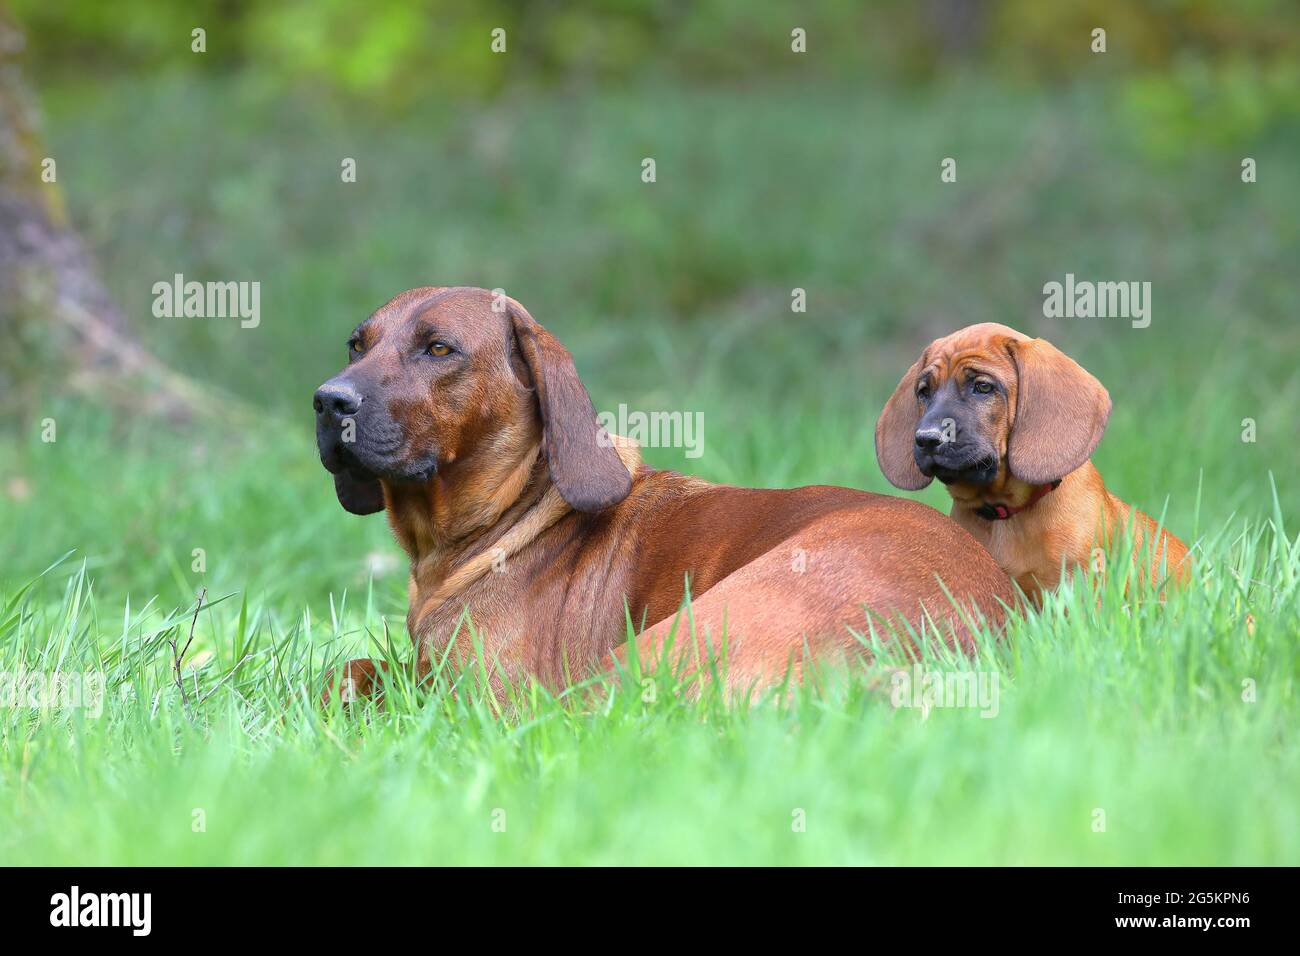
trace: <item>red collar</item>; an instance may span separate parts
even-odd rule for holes
[[[1035,487],[1026,503],[1022,506],[1014,507],[1001,504],[984,503],[981,507],[975,510],[976,515],[987,520],[1005,520],[1029,508],[1045,495],[1060,486],[1061,480]]]

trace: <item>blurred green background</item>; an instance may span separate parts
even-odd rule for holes
[[[4,425],[15,433],[3,463],[9,575],[21,580],[67,548],[87,552],[105,581],[150,590],[188,565],[189,540],[215,541],[229,557],[258,554],[259,542],[230,531],[232,509],[259,515],[281,535],[324,524],[340,555],[389,546],[379,522],[341,522],[311,447],[310,394],[343,360],[347,331],[397,291],[424,283],[505,287],[569,345],[598,406],[705,412],[705,456],[650,449],[650,460],[719,480],[768,485],[829,482],[890,491],[875,465],[870,428],[898,377],[927,341],[962,325],[994,319],[1051,339],[1109,385],[1116,410],[1097,462],[1115,491],[1156,514],[1170,495],[1170,525],[1189,536],[1201,480],[1211,517],[1268,511],[1268,471],[1277,473],[1285,515],[1300,516],[1294,482],[1300,324],[1296,322],[1300,26],[1292,3],[738,3],[240,3],[9,3],[29,37],[25,67],[46,119],[41,129],[74,224],[89,241],[109,290],[146,346],[177,370],[265,412],[262,424],[208,422],[196,434],[114,413],[81,396],[61,403],[63,377],[48,373]],[[1041,286],[1070,272],[1081,278],[1153,282],[1153,325],[1137,330],[1121,319],[1044,319]],[[190,279],[260,281],[262,325],[247,330],[231,319],[154,319],[152,284],[180,272]],[[76,506],[93,446],[96,481],[141,490],[125,535],[119,515]],[[40,443],[39,422],[58,407],[59,444]],[[220,565],[260,578],[271,558]],[[329,566],[307,586],[322,596],[338,576]],[[942,158],[957,159],[957,183],[940,183]],[[1244,156],[1257,160],[1258,183],[1240,181]],[[640,181],[642,158],[656,159],[657,183]],[[807,313],[791,312],[791,289],[806,289]],[[1107,52],[1091,52],[1093,27],[1107,29]],[[1242,419],[1256,419],[1258,442],[1241,442]],[[356,159],[357,182],[341,182],[342,159]],[[191,52],[193,28],[206,29],[206,53]],[[791,52],[793,28],[806,30],[806,53]],[[506,29],[506,53],[491,52],[494,28]],[[946,508],[942,490],[920,496]]]
[[[57,158],[59,192],[132,336],[208,394],[206,414],[179,424],[79,386],[75,371],[43,359],[44,327],[7,328],[0,368],[18,368],[0,420],[0,608],[0,662],[101,661],[129,640],[148,661],[111,667],[144,701],[95,724],[13,716],[0,740],[0,859],[97,862],[552,861],[1295,863],[1297,846],[1295,717],[1300,358],[1300,12],[1284,0],[889,2],[317,2],[1,0],[28,34],[22,67],[39,109],[39,152]],[[1111,489],[1197,546],[1202,583],[1165,609],[1075,596],[1005,636],[996,665],[1008,683],[1004,719],[908,721],[867,695],[785,716],[629,713],[541,717],[519,729],[430,709],[335,731],[277,710],[324,655],[356,656],[387,626],[404,643],[405,567],[382,519],[345,516],[315,455],[311,393],[343,363],[349,330],[396,292],[426,283],[504,287],[571,349],[598,408],[704,412],[704,456],[647,448],[650,462],[741,485],[840,484],[894,494],[874,461],[873,422],[903,372],[931,339],[970,323],[995,320],[1050,339],[1108,385],[1115,410],[1095,460]],[[1152,326],[1136,330],[1124,319],[1044,319],[1042,286],[1069,273],[1082,279],[1152,282]],[[261,323],[152,316],[154,282],[186,279],[261,282]],[[175,696],[160,634],[202,588],[235,598],[200,617],[194,673],[218,694],[196,717]],[[530,813],[523,843],[496,841],[478,823],[497,802]],[[788,843],[790,807],[815,798],[824,812],[803,843]],[[212,808],[214,840],[191,837],[191,807]],[[1115,807],[1112,840],[1089,829],[1096,806]],[[67,551],[75,554],[23,596],[17,590]],[[1242,677],[1259,680],[1260,706],[1241,706]],[[915,496],[947,511],[948,497],[935,486]],[[224,686],[248,643],[259,656]],[[943,158],[957,159],[957,182],[939,181]],[[657,182],[641,182],[643,158],[656,159]],[[792,29],[806,30],[807,53],[791,51]],[[1256,160],[1258,182],[1241,181],[1243,158]],[[343,159],[357,160],[357,182],[341,181]],[[806,290],[807,312],[790,311],[794,288]],[[194,28],[206,30],[206,53],[190,51]],[[506,30],[506,53],[491,52],[493,29]],[[45,418],[57,422],[57,442],[40,440]],[[1106,29],[1106,53],[1091,52],[1096,27]]]

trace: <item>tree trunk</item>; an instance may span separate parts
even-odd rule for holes
[[[204,391],[191,381],[172,372],[139,345],[123,315],[106,290],[89,251],[69,223],[57,179],[57,160],[41,147],[33,98],[23,79],[20,64],[25,45],[24,34],[0,4],[0,391],[9,419],[15,412],[24,420],[63,385],[110,405],[185,421],[204,407]],[[47,159],[56,163],[51,175]]]

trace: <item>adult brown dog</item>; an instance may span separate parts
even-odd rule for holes
[[[477,653],[464,614],[477,630],[494,688],[529,675],[555,690],[613,664],[615,648],[626,643],[628,617],[638,627],[641,662],[656,661],[690,582],[694,631],[683,625],[672,645],[675,662],[689,669],[726,636],[728,690],[765,684],[803,666],[804,655],[848,654],[862,647],[848,628],[867,634],[868,610],[920,625],[924,615],[949,640],[968,645],[971,631],[942,588],[966,611],[975,608],[996,624],[1015,593],[1007,577],[967,533],[941,514],[917,502],[835,487],[764,490],[720,486],[641,464],[636,448],[604,433],[568,352],[515,301],[481,289],[429,287],[404,292],[374,313],[350,337],[348,366],[315,393],[318,446],[344,509],[359,515],[384,511],[410,562],[408,627],[421,676],[444,658],[461,665]],[[346,666],[346,687],[359,696],[373,691],[377,665],[355,660]]]
[[[939,477],[953,498],[951,516],[984,545],[1030,598],[1039,603],[1042,590],[1057,587],[1063,567],[1088,566],[1094,550],[1133,521],[1135,552],[1156,535],[1158,523],[1108,492],[1090,457],[1102,437],[1112,404],[1103,384],[1051,344],[996,323],[969,326],[931,343],[905,374],[883,410],[876,427],[876,452],[884,475],[897,487],[916,491]],[[1188,549],[1181,540],[1161,528],[1158,544],[1148,549],[1153,584],[1172,574],[1181,581],[1189,572]]]

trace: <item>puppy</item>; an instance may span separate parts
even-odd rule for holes
[[[993,322],[970,326],[931,343],[903,377],[876,424],[876,452],[884,475],[897,487],[916,491],[938,477],[953,498],[952,517],[982,543],[1034,604],[1041,604],[1042,591],[1056,588],[1064,568],[1095,565],[1094,553],[1132,522],[1137,550],[1157,534],[1157,522],[1110,493],[1089,459],[1102,436],[1111,410],[1110,396],[1098,380],[1049,343]],[[1153,583],[1186,579],[1190,565],[1186,544],[1161,528],[1148,571]]]

